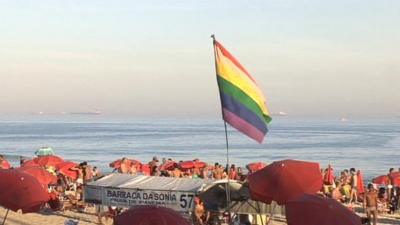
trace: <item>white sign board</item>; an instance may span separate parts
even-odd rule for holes
[[[116,188],[107,188],[109,187],[103,189],[102,202],[103,205],[115,205],[129,207],[143,205],[153,205],[166,207],[171,208],[177,211],[185,212],[192,211],[194,207],[194,199],[195,195],[191,192],[169,191],[145,190],[124,189]]]

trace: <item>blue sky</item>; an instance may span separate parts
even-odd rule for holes
[[[123,114],[137,116],[219,116],[219,106],[210,35],[214,34],[242,63],[259,82],[268,99],[268,104],[272,112],[284,111],[294,116],[365,117],[399,117],[400,105],[400,65],[399,60],[400,44],[400,1],[392,1],[194,1],[16,1],[0,1],[0,97],[0,114],[23,114],[40,111],[51,112],[87,111],[99,109],[108,114]]]

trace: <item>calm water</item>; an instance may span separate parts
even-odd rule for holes
[[[108,163],[118,158],[125,156],[147,162],[156,154],[159,158],[170,157],[176,160],[199,158],[210,163],[218,162],[225,163],[226,157],[224,128],[221,120],[190,119],[159,119],[107,118],[103,116],[93,116],[79,117],[67,116],[61,117],[52,117],[4,118],[0,119],[0,153],[7,155],[14,155],[33,156],[34,151],[42,146],[50,146],[54,148],[57,154],[67,159],[75,161],[81,161],[85,160],[99,167],[103,170],[109,171]],[[228,131],[230,143],[230,162],[242,166],[250,162],[259,161],[269,162],[288,158],[320,162],[322,167],[331,162],[336,170],[352,167],[363,170],[366,177],[370,177],[387,172],[389,167],[400,168],[400,120],[369,120],[341,122],[337,120],[312,120],[292,119],[285,117],[275,117],[264,143],[260,145],[237,132],[232,129]]]

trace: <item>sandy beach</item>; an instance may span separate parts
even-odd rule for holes
[[[97,224],[97,216],[93,213],[95,212],[94,208],[89,207],[85,213],[76,212],[72,211],[56,212],[50,211],[52,210],[45,211],[38,213],[32,213],[24,214],[16,212],[9,211],[5,225],[37,225],[41,224],[58,225],[63,225],[65,221],[71,219],[75,221],[79,221],[79,225]],[[1,207],[0,207],[0,218],[2,222],[7,210]],[[107,224],[108,225],[113,223],[110,219]]]
[[[71,211],[57,212],[47,211],[36,213],[23,214],[11,211],[9,213],[5,225],[36,225],[40,224],[59,225],[63,225],[65,221],[71,219],[77,221],[79,221],[79,225],[86,225],[97,224],[97,216],[94,214],[95,210],[93,207],[89,207],[85,213]],[[378,223],[380,225],[396,225],[400,224],[400,214],[396,214],[394,215],[380,215]],[[287,224],[285,218],[282,216],[274,216],[273,222],[272,220],[269,225],[283,225]],[[6,213],[6,209],[0,207],[0,221],[2,221]],[[105,221],[103,221],[105,225],[111,225],[113,220],[109,220],[107,224]],[[356,211],[359,212],[361,211],[361,207],[356,207]],[[358,213],[361,217],[366,215],[362,213]]]

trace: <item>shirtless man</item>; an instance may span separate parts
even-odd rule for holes
[[[373,185],[372,183],[368,184],[368,190],[365,194],[364,196],[363,207],[366,212],[368,218],[371,222],[371,213],[373,217],[373,225],[376,225],[377,221],[377,216],[378,204],[377,206],[378,200],[378,195],[376,191],[374,190]]]
[[[120,173],[126,174],[130,172],[130,168],[129,167],[127,158],[123,157],[125,158],[122,158],[120,166],[118,170],[119,174]]]
[[[358,187],[357,186],[358,182],[357,182],[358,180],[355,168],[351,168],[350,171],[351,176],[350,181],[351,189],[350,194],[350,198],[349,203],[351,204],[353,200],[357,204]]]

